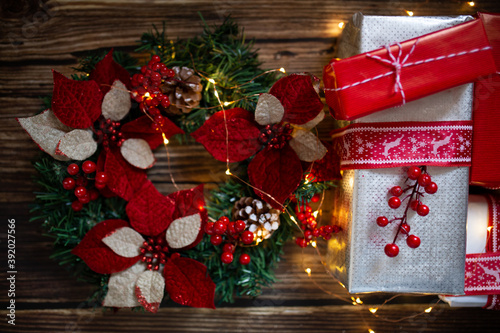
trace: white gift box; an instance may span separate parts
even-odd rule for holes
[[[450,294],[464,294],[465,243],[469,171],[467,167],[437,167],[431,166],[426,169],[440,188],[435,195],[426,195],[423,201],[430,209],[430,213],[422,218],[412,211],[408,215],[408,223],[412,229],[410,233],[420,237],[421,245],[416,249],[408,248],[404,236],[398,236],[396,243],[400,249],[398,256],[393,258],[387,257],[384,252],[385,244],[392,243],[398,223],[393,223],[382,229],[376,223],[377,216],[401,216],[403,207],[395,211],[388,207],[389,189],[396,185],[403,186],[406,176],[404,167],[344,171],[340,189],[335,193],[333,223],[341,226],[343,231],[329,242],[327,261],[330,269],[346,287],[350,293],[379,292]],[[365,16],[357,13],[345,27],[337,54],[342,58],[370,51],[384,45],[413,38],[471,20],[471,16],[449,17],[409,17]],[[357,119],[356,123],[418,121],[454,121],[471,119],[473,94],[472,84],[467,84],[408,103],[400,107],[388,109]]]

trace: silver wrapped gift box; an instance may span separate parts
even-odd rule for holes
[[[429,166],[427,170],[439,187],[437,194],[426,195],[423,201],[430,209],[430,213],[423,218],[410,210],[408,221],[412,233],[421,238],[421,246],[415,249],[407,247],[404,234],[399,236],[396,242],[400,249],[398,256],[391,258],[385,255],[384,246],[393,241],[398,223],[392,223],[383,228],[376,224],[377,216],[401,216],[406,200],[397,211],[388,207],[389,189],[396,185],[403,186],[406,175],[404,167],[344,171],[342,183],[333,203],[334,208],[333,223],[341,226],[344,230],[329,242],[327,261],[329,268],[347,288],[350,293],[381,292],[446,294],[461,295],[464,291],[464,271],[469,167],[437,167]],[[471,20],[471,16],[447,17],[411,17],[365,16],[356,13],[345,28],[338,49],[338,57],[343,58],[370,51],[385,45],[413,38]],[[418,121],[442,121],[471,120],[473,95],[473,84],[467,84],[408,103],[403,106],[385,110],[357,119],[356,123]]]

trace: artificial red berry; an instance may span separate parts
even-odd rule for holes
[[[298,245],[303,248],[307,247],[308,242],[303,238],[299,237],[295,239],[295,241],[297,245]]]
[[[429,213],[429,209],[428,206],[421,204],[419,206],[418,204],[417,210],[417,214],[421,216],[425,216]]]
[[[213,226],[214,228],[214,223],[212,222],[208,222],[207,224],[206,222],[204,229],[205,233],[207,233],[209,235],[213,235],[214,233]]]
[[[385,254],[389,257],[393,257],[397,256],[399,252],[399,248],[396,244],[392,243],[391,244],[387,244],[384,249]]]
[[[399,186],[395,186],[391,188],[390,192],[393,196],[400,197],[403,192],[402,188]]]
[[[84,172],[84,173],[88,174],[92,173],[96,171],[96,164],[94,162],[90,161],[85,161],[82,165],[82,169]]]
[[[433,194],[437,192],[438,188],[437,184],[434,182],[432,182],[425,187],[425,192],[429,194]]]
[[[245,230],[246,226],[245,222],[241,220],[237,220],[236,222],[235,220],[235,229],[237,232],[241,232]]]
[[[253,243],[254,239],[255,236],[253,232],[247,230],[242,233],[240,237],[241,237],[242,242],[247,245]]]
[[[412,180],[416,180],[421,174],[421,169],[418,167],[410,167],[407,172],[408,178],[410,178]]]
[[[230,221],[228,217],[224,216],[223,216],[217,221],[220,221],[224,223],[225,224],[229,223]]]
[[[223,248],[223,252],[227,252],[234,253],[235,249],[235,246],[234,245],[230,243],[225,243],[227,244],[224,244]]]
[[[77,186],[74,192],[74,193],[77,198],[80,198],[86,195],[87,194],[87,190],[86,188],[82,186]]]
[[[327,225],[323,227],[325,229],[323,229],[325,234],[330,234],[332,233],[334,229],[333,230],[333,226],[329,225]]]
[[[108,175],[104,172],[97,172],[95,179],[95,182],[100,182],[98,183],[106,184],[108,180]]]
[[[161,61],[161,59],[158,55],[154,55],[152,56],[150,61],[154,63],[157,63]]]
[[[323,235],[323,237],[325,240],[329,240],[332,236],[331,234],[325,234],[327,235]]]
[[[76,185],[76,183],[74,179],[70,177],[68,177],[64,179],[62,183],[64,189],[68,190],[72,190]]]
[[[247,254],[246,255],[245,253],[240,255],[239,260],[240,264],[244,265],[248,265],[250,262],[251,261],[251,257]]]
[[[320,231],[319,229],[315,229],[312,231],[313,237],[318,237],[320,235]]]
[[[389,206],[393,209],[395,209],[399,208],[401,204],[401,200],[397,197],[391,197],[388,202]]]
[[[86,193],[85,195],[78,198],[78,199],[82,204],[86,204],[90,202],[90,197],[89,193]]]
[[[232,235],[236,234],[235,223],[233,222],[229,222],[227,225],[227,231],[228,231],[230,235]]]
[[[404,234],[408,234],[410,231],[410,227],[407,223],[403,223],[405,224],[402,224],[400,228],[402,233]]]
[[[431,177],[427,174],[421,174],[418,178],[418,184],[423,187],[424,187],[430,184],[431,182]]]
[[[297,217],[299,221],[303,221],[305,218],[305,214],[301,212],[302,213],[298,213],[297,216]]]
[[[319,194],[315,194],[311,199],[311,202],[315,203],[319,201],[320,200],[320,196]]]
[[[413,200],[410,204],[410,208],[415,211],[416,211],[419,205],[420,205],[420,201],[418,200]]]
[[[313,236],[312,233],[312,231],[308,229],[309,230],[305,230],[304,233],[304,238],[307,240],[311,240]]]
[[[214,223],[214,225],[213,230],[215,234],[222,235],[226,232],[227,228],[227,225],[223,222],[220,220]]]
[[[79,166],[78,165],[73,163],[73,164],[68,165],[67,170],[67,171],[70,175],[74,175],[78,174],[79,170]]]
[[[77,212],[83,209],[83,205],[80,201],[76,200],[77,201],[73,201],[71,205],[72,209],[76,212]]]
[[[417,248],[419,247],[421,242],[419,237],[418,237],[414,235],[410,235],[409,237],[408,235],[407,241],[406,239],[407,245],[411,248]]]
[[[233,254],[229,252],[223,252],[221,256],[221,261],[225,264],[230,264],[233,260]]]
[[[381,216],[376,219],[377,226],[378,224],[380,227],[384,227],[388,225],[389,221],[385,216]]]
[[[223,240],[222,236],[217,234],[210,236],[210,241],[213,245],[217,246],[221,244]]]

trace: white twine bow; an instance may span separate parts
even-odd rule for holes
[[[406,102],[405,94],[401,82],[401,71],[409,57],[414,51],[419,40],[418,38],[413,44],[409,52],[405,56],[401,61],[402,53],[402,45],[399,43],[393,44],[398,47],[398,53],[397,57],[394,56],[390,49],[391,46],[389,45],[384,46],[390,59],[384,59],[376,55],[373,55],[369,53],[366,54],[367,57],[378,61],[383,63],[388,64],[394,68],[393,72],[390,72],[385,75],[394,73],[395,76],[394,93],[400,93],[402,98],[402,104],[405,104]]]

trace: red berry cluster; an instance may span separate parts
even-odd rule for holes
[[[376,223],[382,228],[395,221],[399,221],[399,226],[394,239],[392,243],[386,245],[384,250],[387,256],[392,257],[398,256],[399,248],[395,243],[400,232],[407,236],[406,241],[407,245],[411,248],[416,248],[420,246],[420,238],[414,235],[410,235],[410,227],[407,222],[407,215],[409,208],[417,212],[418,215],[425,216],[429,213],[428,205],[424,205],[420,199],[424,197],[422,189],[429,194],[433,194],[437,192],[438,188],[436,183],[432,182],[431,176],[427,173],[426,166],[420,167],[410,167],[407,172],[408,177],[406,181],[411,180],[416,181],[409,185],[404,189],[399,186],[392,187],[389,192],[393,196],[389,199],[388,204],[392,209],[396,209],[400,207],[403,201],[408,200],[406,208],[402,217],[398,217],[391,220],[384,216],[381,216],[376,219]],[[401,201],[400,196],[411,190],[411,194],[406,195]]]
[[[340,231],[340,228],[337,226],[326,225],[318,228],[318,224],[315,217],[312,213],[312,209],[307,203],[304,205],[297,205],[296,210],[297,218],[302,224],[301,228],[303,232],[304,237],[297,237],[295,241],[298,246],[305,248],[313,239],[322,236],[326,241],[330,239],[333,233]]]
[[[140,74],[134,74],[131,81],[132,88],[132,98],[139,103],[140,110],[149,114],[154,120],[153,126],[156,130],[160,130],[165,123],[165,119],[159,108],[168,108],[170,104],[168,96],[164,95],[160,87],[162,81],[170,80],[175,76],[175,72],[171,69],[167,68],[165,64],[161,62],[160,57],[154,54],[148,64],[142,67]]]
[[[159,270],[160,264],[166,264],[166,255],[169,251],[167,244],[166,243],[165,236],[166,235],[162,234],[156,237],[151,237],[147,240],[143,242],[143,245],[140,250],[142,256],[141,261],[147,264],[146,269],[149,270]]]
[[[249,245],[254,242],[255,236],[251,231],[245,230],[246,226],[245,222],[240,220],[233,222],[224,216],[215,222],[208,222],[205,226],[205,232],[211,236],[210,240],[213,245],[218,246],[224,242],[224,235],[225,237],[225,242],[223,246],[223,252],[221,256],[221,261],[226,264],[233,262],[233,255],[237,246],[242,244]],[[245,265],[249,264],[251,260],[250,256],[244,253],[240,255],[239,260],[240,264]]]
[[[73,201],[71,205],[73,210],[77,212],[82,209],[84,204],[97,199],[99,197],[99,193],[98,189],[103,189],[106,185],[108,178],[107,174],[104,172],[97,172],[94,179],[88,176],[96,171],[96,164],[93,162],[88,160],[83,163],[81,168],[84,174],[80,173],[80,168],[77,164],[73,163],[66,168],[69,175],[76,177],[76,179],[72,177],[66,177],[62,182],[63,188],[67,190],[73,190],[77,200]],[[88,189],[89,184],[89,180],[94,180],[94,188]]]
[[[119,129],[122,123],[113,121],[111,119],[107,119],[101,118],[99,121],[98,129],[95,133],[97,136],[98,142],[102,142],[103,146],[104,146],[105,150],[109,150],[111,145],[116,145],[114,146],[120,147],[125,140],[122,133]]]
[[[276,124],[272,125],[267,125],[262,129],[259,137],[259,141],[264,145],[268,144],[271,148],[278,149],[283,148],[286,143],[292,138],[291,133],[293,132],[293,128],[288,124]]]

